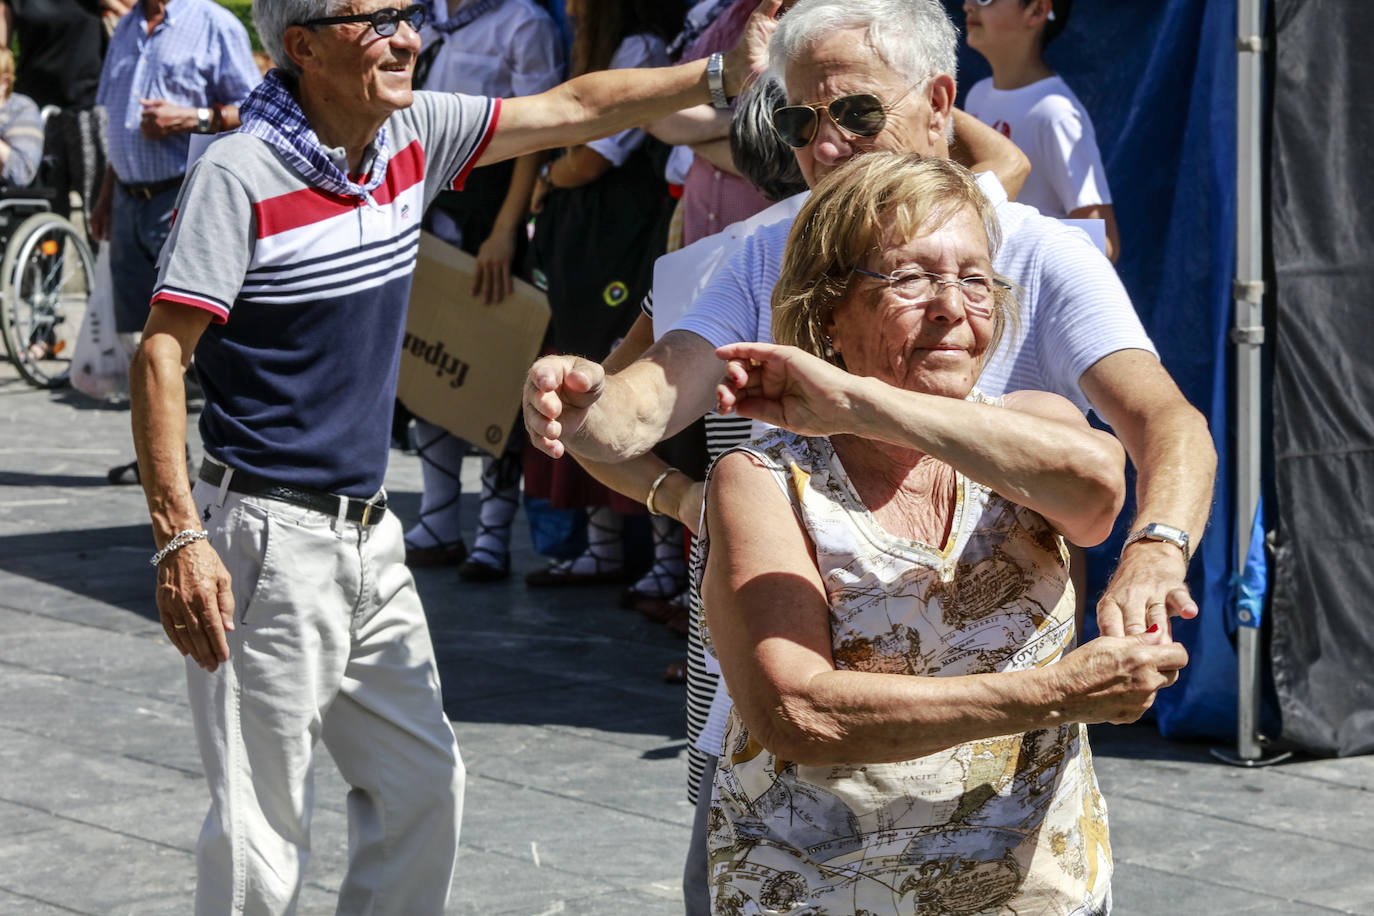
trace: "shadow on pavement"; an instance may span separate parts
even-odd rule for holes
[[[0,471],[0,487],[32,488],[55,487],[81,488],[88,487],[107,487],[109,484],[105,475],[48,474],[10,471]]]
[[[0,537],[0,571],[61,589],[82,598],[132,611],[149,620],[157,620],[153,599],[154,579],[146,561],[152,547],[149,525],[145,522],[137,525],[19,534]],[[35,610],[56,610],[63,607],[78,608],[87,602],[69,600],[59,592],[40,589],[24,601]]]

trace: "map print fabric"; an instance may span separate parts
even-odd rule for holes
[[[708,831],[713,910],[719,916],[755,914],[964,914],[1009,913],[1061,916],[1109,912],[1111,862],[1105,806],[1098,790],[1084,727],[1078,724],[967,743],[918,759],[896,764],[807,766],[776,758],[753,739],[735,711],[731,713],[715,781]],[[833,654],[836,668],[937,677],[1027,669],[1051,664],[1074,646],[1074,598],[1064,543],[1043,518],[958,474],[956,510],[948,542],[936,548],[894,536],[881,528],[863,505],[827,439],[806,438],[777,429],[744,448],[770,467],[810,537],[829,599]]]

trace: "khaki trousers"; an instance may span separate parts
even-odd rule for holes
[[[453,732],[446,718],[427,624],[404,554],[401,526],[393,514],[367,528],[276,500],[243,496],[198,482],[193,493],[206,530],[233,579],[236,629],[229,634],[230,660],[212,674],[187,661],[188,692],[212,803],[197,844],[196,914],[286,914],[294,912],[310,848],[309,832],[314,798],[312,762],[315,745],[322,739],[348,784],[349,864],[339,895],[339,914],[442,914],[454,872],[465,775]]]

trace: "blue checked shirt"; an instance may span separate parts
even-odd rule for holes
[[[127,184],[149,184],[177,177],[185,172],[190,136],[183,132],[155,141],[141,135],[142,99],[165,99],[175,104],[192,107],[239,103],[259,81],[261,75],[253,59],[248,33],[234,15],[212,0],[168,0],[165,18],[149,35],[142,3],[135,2],[130,13],[121,18],[109,42],[96,100],[108,113],[108,159],[118,179]]]

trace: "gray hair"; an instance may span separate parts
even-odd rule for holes
[[[284,48],[284,34],[288,27],[314,19],[335,15],[341,7],[345,5],[346,0],[253,0],[252,7],[253,22],[265,50],[272,60],[275,66],[294,76],[300,76],[300,68],[287,55]]]
[[[786,103],[786,95],[780,77],[770,70],[759,77],[736,102],[729,130],[729,137],[732,159],[738,171],[770,201],[778,201],[807,189],[806,183],[791,147],[784,143],[772,127],[773,110]]]
[[[933,77],[943,73],[956,77],[958,33],[939,0],[799,0],[781,19],[770,44],[770,67],[780,74],[785,72],[787,62],[794,59],[810,45],[835,30],[862,29],[866,31],[867,43],[880,58],[909,85],[919,90]]]

